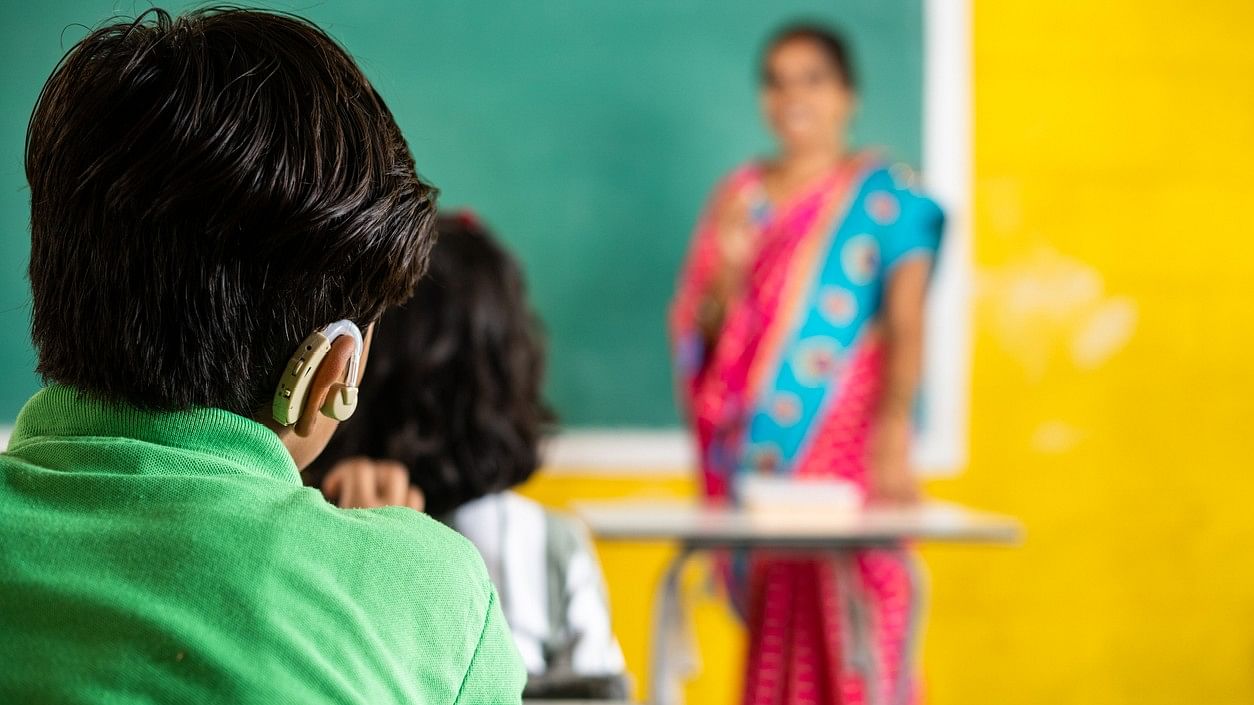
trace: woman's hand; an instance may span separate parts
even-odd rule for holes
[[[323,481],[322,492],[327,499],[344,508],[370,508],[386,506],[407,506],[420,512],[424,509],[425,499],[420,489],[409,484],[408,472],[402,464],[392,461],[378,461],[363,457],[353,457],[337,463]]]
[[[697,314],[697,322],[705,336],[707,345],[712,345],[719,337],[727,307],[745,285],[745,276],[754,257],[757,246],[751,212],[751,204],[746,193],[739,193],[726,199],[721,205],[715,219],[715,244],[719,261],[714,275],[702,298]]]
[[[721,260],[720,277],[724,282],[738,285],[753,258],[756,246],[752,216],[752,203],[750,195],[745,191],[728,198],[721,208],[716,225],[717,244]]]
[[[909,453],[911,442],[911,425],[908,413],[895,412],[881,415],[876,419],[872,428],[869,451],[869,489],[868,500],[874,504],[900,505],[917,503],[920,498],[918,482],[910,466]]]
[[[751,203],[747,194],[735,194],[721,205],[714,224],[718,263],[713,277],[701,300],[697,316],[699,325],[705,337],[707,344],[712,346],[719,336],[729,303],[739,295],[755,252],[756,245],[751,213]]]

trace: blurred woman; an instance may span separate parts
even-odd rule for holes
[[[523,276],[516,262],[468,212],[438,222],[439,238],[431,253],[430,269],[407,304],[388,311],[376,326],[358,412],[342,426],[306,477],[342,508],[402,505],[431,513],[468,538],[481,552],[528,673],[527,697],[617,698],[626,695],[625,664],[611,627],[601,571],[582,526],[508,490],[528,479],[539,465],[538,445],[552,417],[541,396],[545,352],[538,322],[529,306]]]
[[[778,147],[775,156],[738,167],[717,189],[697,230],[671,314],[672,337],[684,401],[699,444],[705,491],[714,501],[737,500],[739,480],[752,473],[799,478],[838,478],[857,485],[872,503],[913,503],[919,494],[909,463],[911,413],[920,375],[924,294],[944,221],[938,206],[914,191],[908,171],[888,168],[873,155],[849,149],[846,133],[856,105],[854,73],[845,44],[837,34],[818,26],[800,25],[781,30],[768,44],[761,65],[761,105]],[[910,702],[915,690],[907,646],[907,606],[914,597],[906,548],[860,551],[849,565],[821,556],[753,556],[733,571],[750,633],[744,697],[745,704]],[[853,629],[872,635],[873,654],[854,653],[847,638]]]

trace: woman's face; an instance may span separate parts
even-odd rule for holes
[[[794,151],[826,145],[845,132],[855,104],[854,95],[844,84],[837,70],[819,46],[812,40],[797,38],[786,41],[772,49],[767,57],[761,96],[762,108],[767,122],[784,151]]]

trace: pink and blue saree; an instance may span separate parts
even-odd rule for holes
[[[736,502],[737,479],[751,472],[805,477],[840,477],[867,489],[867,442],[881,388],[883,353],[878,316],[885,285],[897,265],[911,258],[935,256],[944,218],[935,203],[913,191],[905,172],[881,166],[874,158],[864,155],[853,158],[786,203],[771,205],[764,193],[761,168],[756,163],[736,170],[719,188],[697,230],[670,317],[680,390],[698,442],[705,493],[714,502]],[[907,650],[908,605],[915,597],[904,548],[860,551],[847,562],[824,556],[754,555],[732,562],[732,595],[745,617],[750,635],[743,700],[746,705],[849,704],[914,701],[916,687]],[[719,333],[711,342],[701,330],[697,317],[720,265],[715,215],[729,198],[751,201],[755,254],[740,294],[726,305]],[[853,629],[868,630],[873,653],[856,653],[849,635]]]

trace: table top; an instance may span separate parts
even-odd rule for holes
[[[908,540],[932,542],[1013,543],[1019,540],[1021,529],[1019,522],[1010,517],[973,510],[954,504],[931,501],[909,508],[874,508],[826,513],[811,510],[797,511],[708,507],[689,502],[650,500],[627,500],[608,502],[579,502],[574,505],[575,512],[598,539],[639,541],[656,540],[680,541],[696,548],[822,548],[883,545]]]

